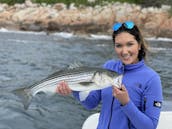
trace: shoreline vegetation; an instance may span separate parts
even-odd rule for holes
[[[53,3],[53,4],[41,2],[38,2],[42,0],[33,1],[29,0],[25,0],[24,3],[14,3],[10,5],[0,0],[0,28],[5,28],[11,30],[34,31],[38,32],[43,31],[48,33],[59,32],[67,32],[77,34],[102,34],[111,35],[112,31],[112,25],[117,21],[121,22],[129,20],[133,21],[140,27],[142,32],[145,37],[163,37],[172,38],[172,7],[169,3],[168,5],[156,4],[157,7],[150,6],[146,6],[130,3],[122,2],[108,2],[111,0],[106,0],[109,1],[99,5],[93,3],[97,2],[102,0],[86,0],[91,3],[86,6],[73,3]],[[134,0],[138,2],[140,0]],[[129,1],[135,1],[131,0]]]

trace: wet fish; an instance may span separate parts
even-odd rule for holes
[[[61,70],[34,84],[28,87],[24,88],[20,88],[13,91],[13,93],[21,98],[23,104],[25,109],[27,109],[32,99],[37,93],[42,92],[46,93],[50,92],[52,93],[56,93],[56,89],[59,82],[64,81],[66,81],[71,89],[74,91],[80,91],[81,99],[84,100],[86,96],[85,94],[88,94],[90,91],[102,89],[113,85],[118,87],[120,88],[122,80],[122,75],[119,75],[115,72],[101,68],[93,67],[78,67],[74,68],[70,68],[62,70]]]

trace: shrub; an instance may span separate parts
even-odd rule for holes
[[[24,0],[0,0],[0,3],[7,3],[9,5],[14,5],[16,3],[24,3],[26,1]]]

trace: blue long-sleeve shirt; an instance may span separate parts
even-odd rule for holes
[[[162,99],[163,99],[162,94],[162,90],[160,78],[158,74],[153,70],[146,65],[143,60],[137,63],[138,64],[123,65],[121,61],[120,60],[116,61],[112,60],[108,60],[104,65],[104,68],[109,69],[113,71],[115,71],[119,74],[123,74],[123,78],[122,82],[125,86],[128,92],[130,99],[130,101],[124,106],[122,106],[118,100],[113,96],[112,95],[112,87],[110,87],[100,90],[90,92],[90,93],[86,99],[87,100],[81,101],[82,105],[88,109],[92,109],[96,107],[101,101],[102,103],[101,112],[100,114],[99,121],[97,129],[156,129],[160,115]],[[74,96],[79,100],[79,94],[76,92],[74,92]]]

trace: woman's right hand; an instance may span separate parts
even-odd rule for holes
[[[63,81],[61,82],[57,85],[56,92],[62,95],[66,95],[65,96],[70,94],[72,91],[69,87],[67,83],[68,82]]]

